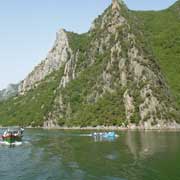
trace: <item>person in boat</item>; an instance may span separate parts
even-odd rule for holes
[[[20,130],[20,134],[23,135],[24,130],[25,129],[21,127]]]

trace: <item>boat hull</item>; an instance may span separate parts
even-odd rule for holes
[[[21,142],[22,141],[22,137],[20,136],[10,135],[8,136],[2,136],[2,140],[5,142],[9,143],[10,144],[17,142]]]

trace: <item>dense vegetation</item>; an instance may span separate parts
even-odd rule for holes
[[[96,94],[100,94],[103,92],[102,86],[101,82],[102,83],[100,79],[98,79],[104,68],[109,58],[109,53],[107,53],[103,56],[96,57],[96,61],[94,65],[89,67],[84,71],[81,72],[78,78],[70,82],[65,89],[62,89],[61,93],[63,94],[64,102],[70,103],[71,107],[69,114],[70,118],[66,117],[66,119],[59,119],[59,124],[69,126],[83,126],[81,127],[89,126],[106,125],[104,126],[117,125],[122,125],[123,122],[125,122],[125,110],[123,104],[123,99],[118,98],[123,95],[123,89],[117,89],[117,91],[113,93],[107,93],[101,98],[99,98],[96,102]],[[96,92],[95,95],[91,93]],[[94,85],[98,84],[99,86]]]
[[[29,126],[27,125],[36,126],[42,126],[44,118],[49,111],[51,109],[54,98],[56,95],[56,91],[59,81],[59,80],[62,75],[62,70],[61,70],[57,72],[54,72],[49,76],[44,79],[38,87],[38,88],[33,89],[30,91],[24,96],[20,96],[12,98],[0,104],[0,119],[1,125],[14,125]]]
[[[177,103],[179,108],[180,108],[180,12],[180,1],[176,3],[171,7],[165,10],[159,11],[150,11],[134,12],[137,17],[139,18],[141,26],[140,27],[144,32],[145,37],[148,41],[149,42],[155,57],[158,61],[162,71],[169,85]]]

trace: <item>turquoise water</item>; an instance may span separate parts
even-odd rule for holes
[[[84,135],[91,133],[87,131],[82,131],[40,130],[34,129],[36,130],[26,130],[23,143],[21,146],[11,148],[7,146],[0,146],[0,180],[180,180],[180,132],[117,132],[121,136],[114,140],[105,140],[95,139]]]

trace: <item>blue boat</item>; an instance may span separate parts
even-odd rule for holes
[[[96,137],[102,137],[106,138],[113,137],[118,137],[118,135],[114,132],[97,132],[99,133],[96,132],[91,134],[93,135],[91,136]]]
[[[104,133],[103,136],[105,138],[116,137],[116,136],[115,132],[106,132],[108,133]]]

